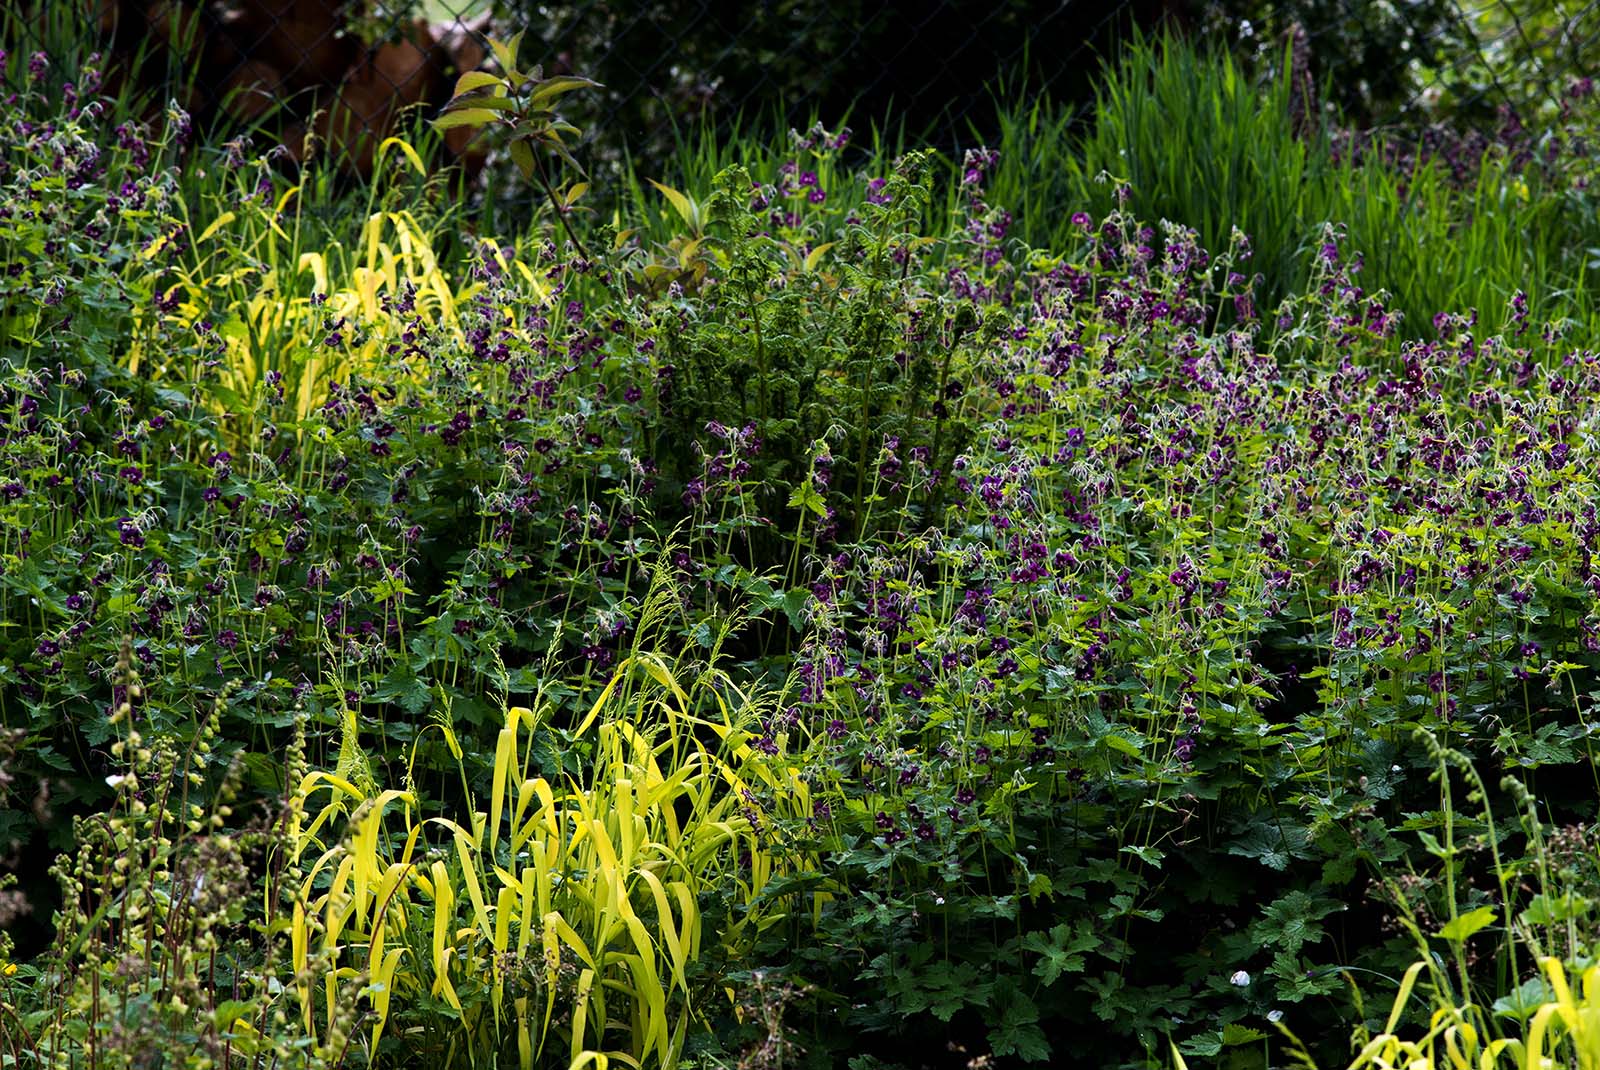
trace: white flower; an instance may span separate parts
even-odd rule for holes
[[[1266,1016],[1269,1022],[1277,1023],[1283,1019],[1283,1012],[1278,1009],[1272,1009]]]
[[[118,788],[124,782],[129,779],[127,775],[123,774],[114,774],[104,778],[106,784],[110,787],[114,789]]]
[[[1249,985],[1251,981],[1250,975],[1245,970],[1239,970],[1232,975],[1230,979],[1231,984],[1240,987],[1244,987]]]

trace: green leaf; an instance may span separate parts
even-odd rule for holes
[[[513,113],[518,110],[516,101],[506,96],[480,95],[471,95],[462,101],[453,101],[446,107],[470,105],[475,108],[491,110],[502,113]]]
[[[1307,833],[1303,826],[1287,823],[1280,829],[1273,821],[1262,819],[1252,824],[1241,836],[1226,848],[1228,854],[1257,859],[1270,868],[1281,871],[1287,868],[1292,858],[1305,856]]]
[[[401,579],[390,576],[380,580],[368,589],[374,601],[383,602],[397,596],[403,597],[412,593]]]
[[[531,145],[525,139],[518,139],[511,142],[509,149],[511,158],[526,179],[531,179],[535,171],[535,158]]]
[[[1319,920],[1342,909],[1344,905],[1335,899],[1314,897],[1301,890],[1294,890],[1277,899],[1263,910],[1263,917],[1251,926],[1251,936],[1261,945],[1277,947],[1291,956],[1297,955],[1305,945],[1321,942],[1325,934]]]
[[[1021,991],[1012,991],[1005,996],[999,1024],[989,1030],[988,1036],[993,1053],[1000,1056],[1013,1055],[1026,1062],[1043,1062],[1050,1058],[1051,1046],[1038,1025],[1039,1013],[1034,1003]]]
[[[1148,846],[1128,845],[1121,848],[1122,852],[1132,854],[1143,862],[1155,868],[1160,868],[1164,855],[1162,851],[1156,848]]]
[[[792,628],[797,632],[804,632],[806,623],[804,610],[811,593],[803,588],[796,588],[788,591],[782,596],[781,602],[782,608]]]
[[[1538,1008],[1554,998],[1554,992],[1543,977],[1534,977],[1524,982],[1516,989],[1507,995],[1497,998],[1491,1007],[1497,1016],[1518,1020],[1524,1020],[1536,1012]]]
[[[789,497],[787,504],[790,509],[804,509],[810,511],[825,519],[827,510],[825,501],[821,494],[817,491],[811,481],[807,479],[795,485]]]
[[[243,767],[250,784],[259,790],[265,792],[281,790],[280,766],[271,755],[250,751],[243,751],[236,756]]]
[[[503,42],[492,39],[488,41],[497,61],[508,74],[516,74],[516,57],[524,35],[524,31],[519,31],[509,41]]]
[[[697,206],[691,199],[682,193],[653,179],[649,179],[650,184],[664,195],[686,224],[695,230],[699,230]]]
[[[1138,745],[1127,737],[1115,732],[1108,732],[1098,740],[1107,747],[1132,757],[1141,757],[1141,751]]]
[[[835,242],[826,242],[820,244],[807,254],[803,261],[803,270],[808,273],[813,272],[823,255],[837,243]]]
[[[1588,915],[1592,905],[1591,901],[1569,890],[1559,895],[1544,893],[1534,896],[1519,917],[1526,923],[1532,925],[1549,925],[1562,923]]]
[[[433,121],[435,129],[442,131],[460,127],[481,126],[494,121],[497,117],[497,112],[487,108],[476,107],[448,112]]]
[[[373,698],[379,701],[392,701],[397,703],[410,714],[417,715],[427,708],[432,700],[430,689],[417,675],[410,663],[402,661],[395,666],[382,680],[373,693]]]
[[[542,108],[558,97],[574,90],[585,88],[598,88],[601,84],[582,76],[564,75],[551,77],[540,83],[529,98],[530,105],[535,108]]]
[[[1221,1053],[1223,1046],[1222,1033],[1213,1031],[1187,1039],[1180,1047],[1182,1053],[1209,1059],[1215,1057]]]
[[[968,962],[948,962],[928,963],[913,953],[904,967],[889,975],[888,988],[902,1013],[912,1014],[928,1011],[941,1021],[949,1022],[964,1006],[985,1003],[991,986],[981,981],[977,969]]]
[[[1451,942],[1461,942],[1493,922],[1497,916],[1495,909],[1489,906],[1482,906],[1455,918],[1441,927],[1438,935]]]
[[[461,75],[457,82],[452,95],[453,98],[458,98],[481,89],[493,86],[503,86],[503,80],[487,72],[472,71]]]
[[[227,1000],[218,1004],[212,1018],[217,1028],[224,1031],[229,1030],[237,1020],[252,1016],[256,1009],[254,1001],[234,1000]]]
[[[1076,933],[1066,924],[1057,925],[1047,932],[1031,932],[1023,939],[1023,948],[1042,956],[1031,971],[1047,986],[1053,984],[1065,973],[1081,973],[1085,967],[1084,954],[1099,947],[1100,940],[1093,932],[1089,922],[1085,921],[1079,923]]]
[[[1236,1046],[1256,1043],[1266,1039],[1267,1034],[1259,1030],[1236,1023],[1229,1023],[1224,1026],[1221,1037],[1221,1045],[1226,1046]]]
[[[578,162],[559,141],[559,139],[554,139],[553,143],[546,139],[546,143],[556,155],[569,167],[580,174],[587,174]],[[574,128],[573,132],[576,136],[577,132]]]

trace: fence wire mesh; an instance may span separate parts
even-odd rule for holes
[[[1509,111],[1525,116],[1560,107],[1572,83],[1592,76],[1600,45],[1600,1],[1526,0],[1295,0],[1283,4],[1254,0],[930,0],[900,7],[861,0],[770,0],[738,5],[719,0],[575,0],[563,4],[531,0],[9,0],[0,16],[0,43],[10,55],[3,68],[13,88],[30,78],[30,65],[95,50],[158,107],[173,99],[202,120],[274,129],[293,147],[315,142],[369,163],[374,142],[399,130],[408,115],[435,115],[460,73],[493,65],[486,39],[525,30],[523,59],[548,73],[581,72],[605,85],[570,107],[597,157],[648,157],[669,150],[676,130],[697,126],[725,134],[741,122],[804,125],[807,119],[896,124],[911,137],[946,149],[986,134],[998,100],[1050,98],[1069,108],[1091,101],[1100,60],[1128,33],[1172,26],[1255,55],[1264,70],[1290,62],[1319,106],[1333,107],[1359,127],[1421,127],[1447,113],[1456,124],[1488,130]]]

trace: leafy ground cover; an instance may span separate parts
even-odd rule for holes
[[[0,1057],[7,1066],[565,1066],[1278,1065],[1377,1065],[1592,1065],[1596,1057],[1594,704],[1600,697],[1596,391],[1583,244],[1596,223],[1580,109],[1548,152],[1486,147],[1471,165],[1296,132],[1282,86],[1257,87],[1224,61],[1173,43],[1130,53],[1087,135],[1020,112],[997,153],[857,152],[844,130],[684,150],[679,175],[637,176],[611,212],[547,150],[554,126],[527,107],[523,226],[488,234],[410,141],[385,141],[374,183],[352,190],[315,166],[287,175],[249,142],[199,143],[181,111],[144,127],[96,95],[96,73],[11,57],[34,81],[5,107],[0,288],[0,621],[0,839],[12,860],[0,993]],[[457,113],[497,127],[516,110],[485,75]],[[1172,182],[1204,155],[1153,137],[1156,122],[1213,145],[1210,178]]]

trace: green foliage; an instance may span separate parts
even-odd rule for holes
[[[409,142],[385,143],[375,184],[343,194],[315,168],[290,185],[238,143],[183,154],[184,116],[155,131],[56,103],[41,84],[11,104],[0,228],[0,772],[7,849],[64,852],[59,918],[36,886],[0,1014],[16,1065],[95,1044],[134,1065],[157,1043],[197,1066],[252,1045],[282,1065],[496,1065],[777,1061],[889,1066],[949,1059],[1148,1065],[1180,1055],[1270,1066],[1273,1016],[1293,1014],[1308,1057],[1329,1060],[1366,1016],[1345,978],[1400,977],[1417,957],[1484,1037],[1551,1004],[1526,955],[1582,963],[1596,907],[1593,723],[1600,655],[1593,406],[1600,382],[1572,249],[1587,191],[1490,155],[1467,188],[1432,163],[1401,170],[1380,152],[1334,161],[1331,135],[1294,132],[1240,69],[1174,46],[1131,53],[1080,146],[1038,109],[997,154],[849,158],[844,134],[817,127],[778,144],[684,150],[684,173],[642,176],[605,225],[540,179],[555,121],[507,47],[501,76],[469,79],[449,117],[483,112],[525,143],[551,209],[505,240],[482,240]],[[191,915],[182,894],[199,859],[218,857],[227,892]],[[1532,786],[1491,795],[1467,766],[1519,771]],[[1091,180],[1114,157],[1128,183]],[[1438,262],[1406,260],[1406,233]]]

